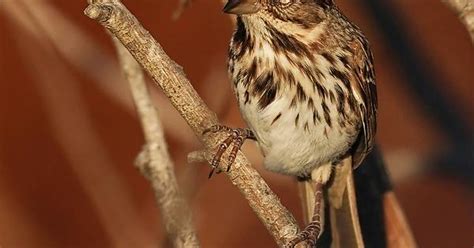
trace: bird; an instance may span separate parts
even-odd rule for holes
[[[227,149],[230,149],[227,170],[234,161],[238,151],[246,139],[255,139],[264,157],[264,166],[267,170],[315,182],[315,211],[311,222],[286,245],[292,248],[302,241],[314,246],[322,230],[321,207],[324,200],[323,193],[333,175],[334,168],[340,165],[342,160],[350,156],[352,160],[352,169],[356,168],[372,150],[376,131],[377,97],[373,57],[368,40],[359,28],[344,15],[333,0],[228,0],[224,8],[225,13],[236,15],[236,28],[230,42],[228,58],[228,71],[241,114],[248,128],[231,128],[220,124],[205,129],[204,133],[226,132],[230,135],[220,144],[211,164],[212,168],[209,177],[214,173]]]

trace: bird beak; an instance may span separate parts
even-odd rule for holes
[[[260,8],[256,0],[228,0],[228,1],[223,10],[225,13],[232,14],[240,15],[245,14],[249,14],[259,12]]]

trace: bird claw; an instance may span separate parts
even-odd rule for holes
[[[325,208],[320,206],[324,205],[323,194],[323,185],[320,183],[316,183],[314,190],[315,197],[314,212],[311,221],[305,228],[302,232],[298,233],[296,237],[287,243],[286,248],[294,248],[298,244],[302,242],[306,242],[309,247],[316,247],[317,242],[322,232],[322,226],[321,217],[324,213],[321,211]]]
[[[208,128],[203,131],[203,135],[208,133],[212,133],[225,132],[230,134],[224,141],[220,143],[216,153],[213,158],[211,162],[211,170],[208,177],[211,178],[214,173],[218,174],[222,172],[218,167],[221,161],[222,157],[224,153],[231,145],[233,146],[228,157],[227,167],[226,171],[229,172],[231,167],[235,160],[238,152],[246,139],[252,139],[257,140],[251,130],[242,128],[230,128],[226,126],[220,125],[215,125]]]
[[[318,238],[319,234],[319,230],[315,231],[316,230],[308,230],[308,226],[305,230],[297,234],[297,236],[288,243],[285,247],[288,248],[293,248],[298,244],[302,242],[306,242],[307,243],[309,247],[316,247],[316,242]]]

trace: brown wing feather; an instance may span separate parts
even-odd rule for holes
[[[355,53],[351,62],[352,76],[350,81],[351,89],[357,103],[356,110],[360,114],[362,129],[359,135],[358,140],[354,146],[353,155],[353,165],[355,169],[364,159],[371,150],[374,144],[376,129],[377,101],[377,96],[375,80],[375,74],[373,64],[373,57],[369,47],[368,43],[365,39],[361,38],[356,40],[350,45]]]

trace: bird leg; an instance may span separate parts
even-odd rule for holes
[[[214,172],[218,167],[220,163],[222,156],[229,146],[233,145],[233,146],[228,157],[227,171],[229,171],[236,158],[238,152],[246,139],[250,139],[257,140],[254,134],[249,128],[230,128],[226,126],[220,125],[215,125],[204,130],[202,134],[223,132],[230,133],[228,137],[224,141],[220,143],[218,149],[211,162],[211,166],[212,168],[209,174],[209,178],[212,177]],[[221,173],[218,169],[216,173]]]
[[[315,200],[313,216],[310,223],[308,224],[302,232],[298,233],[296,237],[287,244],[286,248],[294,248],[297,244],[301,242],[305,242],[311,247],[315,247],[317,239],[318,239],[322,231],[322,213],[323,215],[322,206],[324,203],[323,189],[324,183],[315,182],[314,193],[314,198]]]

